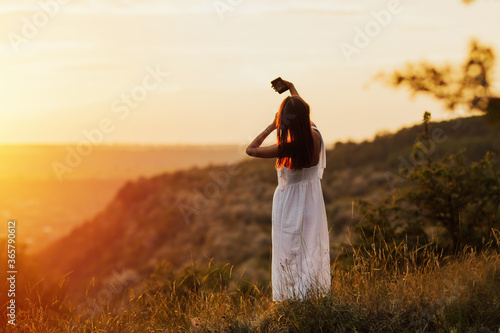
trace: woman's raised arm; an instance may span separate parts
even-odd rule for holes
[[[300,97],[300,96],[297,91],[295,87],[294,88],[294,84],[288,81],[284,80],[282,81],[286,84],[290,91],[291,95],[292,96],[296,96]]]

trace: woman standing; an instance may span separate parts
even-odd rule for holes
[[[326,165],[324,143],[321,135],[315,124],[310,121],[310,107],[299,95],[292,82],[284,81],[292,95],[284,99],[274,121],[247,146],[246,153],[251,156],[265,158],[277,158],[276,165],[278,180],[278,185],[274,193],[272,211],[272,278],[273,300],[278,301],[295,297],[302,299],[307,296],[327,294],[331,287],[330,270],[329,239],[326,213],[320,180]],[[261,148],[262,142],[275,128],[277,132],[277,144]]]

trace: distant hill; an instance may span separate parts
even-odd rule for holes
[[[82,298],[89,281],[94,277],[95,291],[115,272],[131,272],[143,278],[154,269],[155,264],[163,260],[169,261],[174,269],[180,269],[194,262],[230,263],[236,265],[234,273],[254,282],[265,282],[269,280],[271,240],[271,210],[273,193],[277,184],[274,160],[252,159],[236,163],[170,172],[147,178],[140,178],[127,182],[104,210],[49,246],[37,255],[41,267],[50,267],[52,272],[61,275],[70,271],[69,293],[76,298]],[[356,223],[360,220],[351,204],[354,199],[361,197],[377,200],[390,192],[387,173],[396,173],[402,159],[410,161],[409,155],[416,138],[422,131],[422,126],[417,125],[391,134],[379,135],[373,141],[337,143],[327,153],[327,166],[322,183],[331,233],[331,244],[333,248],[345,239],[345,227]],[[436,142],[432,157],[437,159],[447,152],[457,152],[465,147],[469,160],[477,160],[487,151],[500,152],[499,128],[491,127],[480,117],[471,117],[432,124],[431,133],[435,134]],[[328,127],[319,129],[328,132]]]
[[[84,220],[92,217],[104,208],[112,199],[116,193],[127,181],[141,176],[150,177],[161,173],[198,166],[198,167],[239,161],[245,155],[237,145],[96,145],[91,148],[91,152],[84,156],[78,154],[78,146],[74,144],[42,145],[0,145],[0,217],[5,221],[9,219],[17,219],[20,225],[21,239],[27,247],[27,252],[34,253],[52,241],[65,235]],[[0,239],[6,236],[5,230],[0,230]],[[60,170],[59,179],[56,170]]]

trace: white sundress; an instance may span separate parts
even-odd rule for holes
[[[272,259],[271,270],[273,297],[273,301],[280,301],[291,298],[303,299],[307,296],[329,294],[331,284],[330,269],[329,239],[326,213],[321,184],[324,169],[326,165],[326,154],[322,136],[319,163],[315,166],[298,170],[291,170],[285,167],[277,170],[278,178],[278,185],[274,193],[272,209]],[[319,132],[319,130],[313,125],[312,128]]]

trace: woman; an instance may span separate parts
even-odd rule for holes
[[[250,156],[264,158],[277,158],[276,165],[278,177],[278,185],[274,193],[272,211],[272,278],[273,300],[278,301],[295,297],[302,299],[306,296],[317,295],[328,293],[331,285],[330,272],[329,240],[326,213],[320,180],[325,166],[325,149],[323,140],[317,127],[310,120],[310,107],[299,95],[292,82],[284,81],[291,93],[282,103],[274,121],[247,147],[246,152]],[[261,148],[262,142],[275,128],[277,132],[277,144]]]

